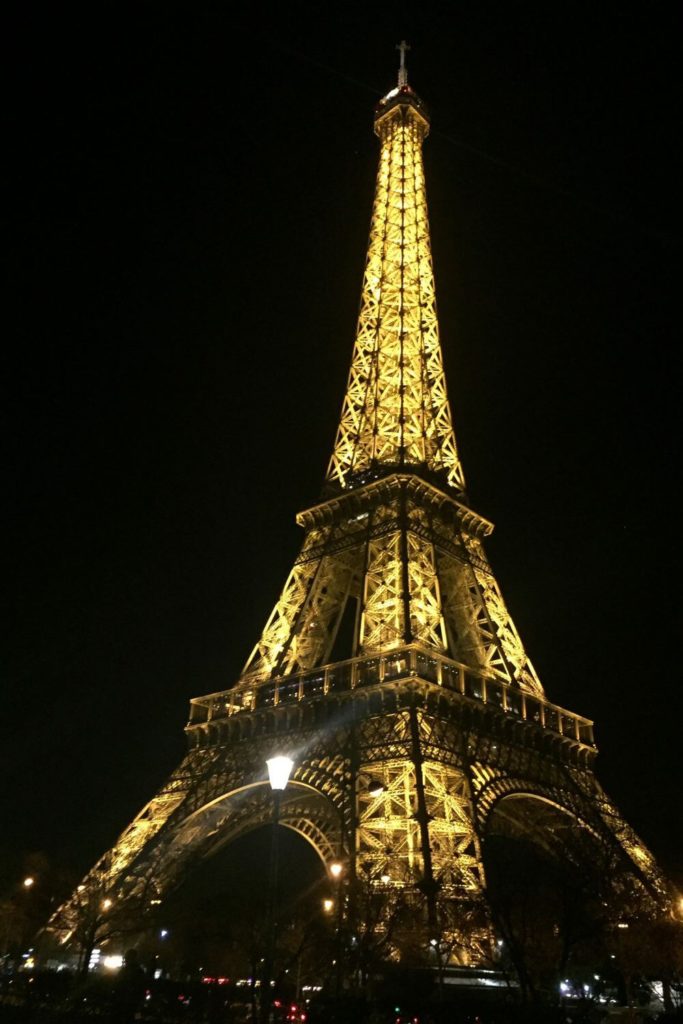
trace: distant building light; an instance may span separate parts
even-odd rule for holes
[[[119,953],[114,955],[109,955],[103,958],[102,962],[104,969],[113,970],[120,969],[123,965],[123,956]]]

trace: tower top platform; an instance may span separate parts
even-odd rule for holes
[[[391,90],[380,100],[375,109],[374,120],[375,133],[380,135],[380,126],[391,112],[399,108],[410,108],[421,122],[423,129],[423,139],[429,133],[430,117],[425,105],[411,86],[407,84],[397,86]]]

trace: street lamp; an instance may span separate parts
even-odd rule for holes
[[[329,864],[329,872],[336,884],[336,907],[337,913],[335,937],[336,956],[335,965],[336,969],[335,974],[335,984],[336,998],[339,999],[341,992],[342,952],[343,954],[342,935],[343,909],[343,900],[342,879],[344,868],[343,863],[336,861]]]
[[[288,756],[277,756],[267,760],[266,764],[268,771],[270,785],[275,797],[282,792],[286,788],[294,763]]]
[[[275,950],[276,932],[276,916],[275,911],[277,900],[279,841],[279,820],[282,793],[286,788],[294,764],[291,758],[284,756],[276,756],[267,760],[268,777],[273,796],[273,810],[271,840],[270,868],[266,938],[267,945],[262,980],[260,1015],[262,1024],[267,1024],[270,1014],[270,992]]]

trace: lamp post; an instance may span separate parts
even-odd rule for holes
[[[342,954],[343,950],[342,935],[343,909],[343,891],[342,887],[343,865],[340,861],[334,861],[329,866],[329,872],[336,884],[336,921],[335,944],[336,953],[335,990],[335,994],[337,1001],[341,993],[342,967]]]
[[[261,1024],[268,1024],[271,1004],[270,992],[274,961],[277,924],[276,913],[278,877],[279,839],[279,824],[281,796],[287,785],[293,766],[293,761],[287,756],[277,756],[266,760],[269,781],[273,796],[273,808],[268,898],[266,928],[266,951],[261,989],[260,1012]]]

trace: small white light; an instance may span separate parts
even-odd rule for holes
[[[34,885],[35,881],[34,877],[28,876],[23,879],[23,884],[24,888],[29,889]]]
[[[167,937],[169,933],[167,929],[161,929],[160,932],[160,937],[163,939]]]
[[[294,763],[291,758],[284,756],[277,756],[266,760],[270,784],[272,790],[282,791],[286,788]]]
[[[323,900],[323,908],[326,913],[330,913],[333,909],[334,903],[332,899],[327,898]]]
[[[382,883],[387,884],[390,880],[390,875],[388,874],[382,874],[381,879]]]
[[[333,862],[329,867],[330,874],[336,879],[340,877],[343,871],[343,865],[339,862]]]
[[[102,963],[105,969],[113,970],[121,968],[123,964],[123,956],[119,954],[120,955],[109,955],[103,958]]]

